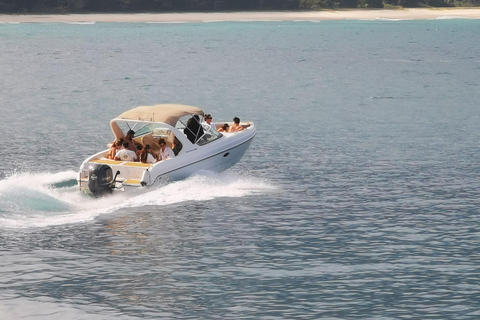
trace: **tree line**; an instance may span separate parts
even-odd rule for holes
[[[204,12],[227,11],[252,11],[281,10],[308,10],[350,8],[384,8],[407,7],[423,7],[427,6],[438,7],[473,6],[480,6],[480,0],[0,0],[0,13],[82,13],[97,12],[102,13],[125,12]]]

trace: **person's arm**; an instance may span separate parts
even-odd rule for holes
[[[150,161],[152,164],[156,162],[156,158],[152,155],[154,154],[148,153],[148,156],[150,156]]]
[[[168,147],[167,146],[164,152],[165,155],[163,160],[165,160],[175,157],[175,154],[174,154],[172,149]]]

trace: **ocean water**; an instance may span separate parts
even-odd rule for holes
[[[480,308],[479,139],[480,20],[446,19],[437,20],[395,21],[246,22],[168,23],[0,24],[0,150],[0,319],[353,319],[480,319]],[[190,178],[132,194],[93,199],[80,194],[74,180],[81,161],[113,140],[109,120],[135,106],[171,102],[199,106],[219,121],[238,117],[255,122],[259,132],[241,163],[221,174],[203,172]]]

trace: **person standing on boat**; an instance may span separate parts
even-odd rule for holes
[[[138,143],[133,140],[135,132],[133,130],[129,130],[126,135],[125,137],[125,141],[128,142],[129,142],[129,147],[128,149],[136,153],[137,153],[138,149],[137,145],[139,145],[141,151],[142,147],[141,144]]]
[[[204,135],[204,131],[200,123],[200,118],[198,115],[194,115],[193,117],[188,120],[186,128],[185,127],[184,132],[187,137],[193,144],[197,142],[201,136],[202,137]]]
[[[213,119],[211,115],[209,114],[205,114],[204,118],[206,122],[212,129],[212,130],[216,131],[216,125],[213,123],[212,122]]]
[[[160,148],[158,158],[157,160],[160,161],[169,159],[175,157],[175,155],[171,148],[166,146],[166,143],[164,139],[162,138],[160,139],[159,140],[159,144]]]
[[[123,144],[122,149],[121,149],[117,152],[115,156],[115,160],[120,161],[134,161],[138,159],[136,152],[133,151],[129,149],[129,147],[130,145],[128,141],[125,141]]]

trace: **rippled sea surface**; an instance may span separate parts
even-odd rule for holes
[[[480,319],[479,138],[480,20],[445,19],[430,21],[223,22],[190,24],[119,23],[51,24],[0,24],[0,150],[0,319],[362,319]],[[222,174],[205,173],[133,194],[94,199],[81,195],[73,181],[81,162],[113,139],[108,121],[133,106],[171,102],[199,106],[219,121],[236,117],[256,123],[259,132],[242,162]]]

